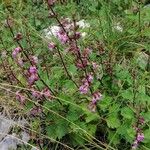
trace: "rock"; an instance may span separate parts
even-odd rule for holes
[[[16,138],[12,137],[16,135],[14,134],[11,135],[13,136],[7,135],[0,143],[0,150],[11,150],[9,149],[13,150],[16,150],[17,148],[18,140]]]
[[[42,32],[46,38],[50,39],[54,36],[55,37],[57,37],[58,33],[59,32],[61,28],[57,25],[52,25],[54,26],[50,26],[42,31]],[[76,25],[80,26],[79,27],[79,29],[83,29],[91,27],[90,26],[90,24],[88,23],[83,19],[81,20],[77,22],[76,21]],[[81,32],[81,36],[84,37],[86,36],[86,32]],[[64,28],[68,28],[74,24],[72,22],[71,24],[67,24],[69,25]],[[68,22],[70,22],[72,21],[68,18],[67,17]]]
[[[9,133],[9,132],[12,126],[12,121],[8,119],[5,119],[3,115],[0,115],[0,134],[1,132],[0,137],[0,141],[6,136],[2,134],[5,134]]]
[[[4,115],[0,114],[0,150],[17,150],[17,145],[20,145],[25,144],[30,140],[30,136],[27,132],[23,131],[20,134],[19,132],[21,139],[17,137],[15,133],[14,133],[10,135],[9,134],[9,133],[12,127],[13,128],[17,123],[18,127],[20,125],[22,127],[26,125],[27,124],[29,123],[23,118],[20,118],[14,121],[5,117]]]

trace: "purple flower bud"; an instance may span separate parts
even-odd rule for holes
[[[79,60],[77,60],[76,64],[77,68],[83,69],[84,68],[88,65],[88,61],[87,58],[83,58],[85,59],[82,59],[82,62],[79,58]]]
[[[132,145],[132,149],[137,149],[138,145],[139,145],[137,140],[135,140]]]
[[[37,74],[30,74],[32,75],[28,78],[28,82],[30,86],[34,84],[34,82],[38,80],[39,79]]]
[[[16,98],[20,103],[21,104],[23,105],[25,102],[25,98],[21,93],[20,94],[18,90],[16,93]]]
[[[48,5],[50,5],[50,6],[54,4],[56,0],[48,0]]]
[[[23,67],[24,63],[22,59],[20,57],[17,61],[17,63],[21,66],[19,67]]]
[[[37,73],[37,69],[36,66],[30,66],[29,71],[30,74],[36,74]]]
[[[143,125],[145,121],[143,117],[141,117],[139,118],[139,122],[142,126]]]
[[[21,33],[17,33],[15,37],[14,36],[14,40],[18,41],[22,39],[23,38]]]
[[[45,88],[42,92],[43,96],[45,96],[47,98],[51,98],[52,95],[51,94],[50,90],[47,88]]]
[[[51,50],[52,50],[56,47],[55,43],[51,42],[48,44],[48,48]]]
[[[42,93],[33,89],[32,92],[32,96],[37,99],[40,99],[42,97]]]
[[[102,98],[102,94],[99,92],[95,92],[94,94],[93,92],[92,103],[95,104],[96,104],[98,100],[101,100]]]
[[[38,62],[38,57],[36,56],[31,56],[31,61],[35,66]]]
[[[42,111],[41,107],[40,106],[36,106],[33,108],[32,109],[30,112],[31,115],[35,116],[41,113]]]
[[[93,80],[93,78],[92,74],[88,74],[87,79],[90,84]]]
[[[142,133],[138,133],[137,136],[137,138],[136,138],[138,142],[140,142],[144,140],[144,134]]]
[[[81,94],[86,94],[88,92],[89,88],[89,85],[86,81],[84,84],[80,86],[79,90]]]
[[[96,62],[92,62],[93,69],[96,70],[99,66],[100,65],[96,64]]]
[[[91,102],[90,102],[88,106],[89,110],[92,112],[96,112],[96,104],[95,104]]]
[[[62,44],[64,44],[68,42],[68,40],[69,40],[67,35],[65,34],[67,33],[61,33],[60,30],[57,34],[58,39],[60,40]]]
[[[17,57],[17,54],[22,50],[20,49],[22,48],[18,47],[14,49],[12,53],[12,57],[15,58]]]
[[[81,37],[81,33],[80,32],[76,32],[75,35],[75,39],[79,39]]]

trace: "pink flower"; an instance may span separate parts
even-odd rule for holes
[[[93,78],[92,74],[88,74],[87,77],[82,80],[82,84],[83,83],[80,87],[79,90],[81,94],[87,94],[87,93],[89,89],[90,83],[92,82]]]
[[[48,0],[48,5],[53,5],[54,4],[56,0]]]
[[[18,64],[22,67],[23,67],[24,63],[22,59],[23,58],[19,58],[17,61]]]
[[[143,125],[145,121],[146,120],[142,117],[139,118],[139,122],[142,126]]]
[[[91,49],[87,48],[86,47],[83,51],[82,56],[87,58],[92,51]]]
[[[31,61],[35,66],[38,62],[38,57],[36,56],[31,56]]]
[[[55,43],[51,42],[48,44],[48,48],[51,50],[52,50],[56,47]]]
[[[88,106],[89,110],[92,112],[96,112],[96,105],[91,102],[90,102]]]
[[[69,46],[70,46],[67,51],[69,51],[74,54],[78,55],[79,50],[80,51],[79,47],[77,47],[75,42],[71,42],[70,44],[69,42]]]
[[[96,70],[99,66],[100,65],[96,64],[96,62],[92,62],[93,69]]]
[[[82,62],[79,58],[76,63],[77,68],[83,69],[84,68],[88,65],[88,61],[87,58],[82,58]]]
[[[18,47],[14,49],[12,53],[12,57],[15,58],[16,58],[18,53],[21,52],[21,48],[19,47]]]
[[[43,96],[45,96],[47,98],[51,98],[51,93],[49,89],[47,88],[45,88],[42,92]]]
[[[97,103],[97,101],[102,99],[102,94],[100,92],[97,92],[93,93],[92,99],[92,103],[95,104]]]
[[[18,90],[16,93],[16,99],[23,105],[25,102],[25,98],[21,93],[20,94]]]
[[[32,109],[30,112],[31,115],[35,116],[41,113],[42,111],[41,107],[40,106],[36,106],[33,108]]]
[[[37,70],[36,66],[30,66],[29,71],[30,74],[37,74]]]
[[[87,77],[88,82],[91,83],[93,81],[93,77],[92,74],[88,74]]]
[[[142,133],[138,133],[137,136],[137,138],[136,138],[138,142],[140,142],[144,140],[144,134]]]
[[[30,74],[32,75],[28,78],[28,82],[30,86],[34,84],[34,82],[38,80],[39,79],[37,74]]]
[[[135,140],[132,145],[132,149],[137,149],[138,145],[139,145],[137,140]]]
[[[14,36],[14,40],[18,41],[22,39],[23,37],[21,33],[17,33],[15,37]]]
[[[76,32],[74,36],[75,39],[79,39],[81,37],[81,33],[80,32]]]
[[[66,34],[66,33],[59,31],[57,34],[58,39],[60,40],[62,44],[68,43],[66,42],[69,40],[67,35]]]
[[[81,94],[87,94],[87,93],[89,89],[89,85],[86,81],[84,84],[80,86],[79,90]]]
[[[32,96],[37,99],[40,99],[42,97],[42,93],[33,89],[32,92]]]

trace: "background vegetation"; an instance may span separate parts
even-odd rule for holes
[[[149,150],[150,146],[150,70],[149,62],[150,58],[149,54],[150,50],[150,10],[149,1],[139,0],[73,0],[59,1],[50,0],[46,1],[38,0],[4,0],[0,2],[0,97],[0,107],[2,112],[7,112],[14,120],[19,117],[25,118],[28,122],[28,126],[21,126],[16,123],[15,127],[12,131],[19,135],[21,130],[26,131],[30,136],[30,141],[23,146],[18,147],[18,149],[31,149],[33,145],[36,149],[46,150],[84,149],[95,150],[128,150],[132,149]],[[57,32],[57,36],[45,36],[45,29],[54,25],[60,26],[60,31]],[[79,28],[77,24],[82,19],[89,25],[84,28]],[[83,32],[87,34],[82,38]]]

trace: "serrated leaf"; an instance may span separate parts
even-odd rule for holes
[[[87,113],[86,122],[87,123],[91,122],[92,121],[98,121],[99,119],[98,115],[93,114],[91,113]]]
[[[132,101],[134,97],[134,95],[131,89],[129,89],[122,91],[122,92],[121,96],[125,99],[130,100]]]
[[[150,112],[145,112],[147,113],[143,113],[142,115],[147,123],[148,122],[150,121]]]
[[[121,109],[121,114],[124,118],[129,119],[135,118],[134,117],[134,113],[129,107],[125,107]]]
[[[106,120],[108,127],[113,128],[118,128],[121,124],[119,119],[117,113],[114,114],[109,116]]]
[[[128,130],[127,128],[127,132],[128,136],[126,136],[127,141],[131,142],[132,141],[134,140],[136,135],[136,132],[131,126]]]
[[[103,99],[99,104],[101,109],[104,110],[108,108],[111,104],[112,98],[110,97],[104,97]]]
[[[149,143],[150,141],[150,129],[148,129],[144,131],[144,139],[143,143]]]

